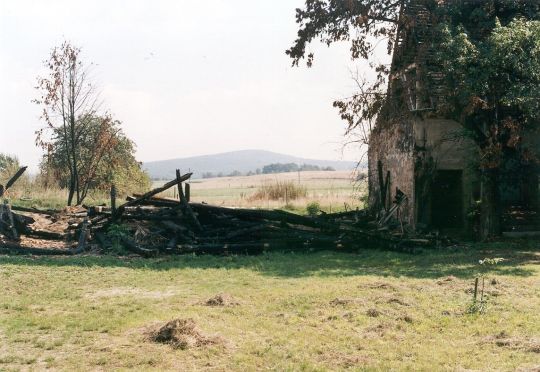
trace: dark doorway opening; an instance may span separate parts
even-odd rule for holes
[[[432,226],[436,228],[458,228],[463,227],[463,174],[461,170],[437,170],[433,181],[431,191],[431,212]]]

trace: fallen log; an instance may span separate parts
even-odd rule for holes
[[[24,232],[24,235],[35,238],[38,238],[48,240],[63,240],[66,238],[66,234],[49,231],[39,230],[29,229],[28,231]]]
[[[54,210],[48,209],[50,210],[42,210],[35,208],[30,208],[19,206],[12,206],[12,210],[20,212],[37,213],[35,214],[52,215],[57,214],[61,211]]]

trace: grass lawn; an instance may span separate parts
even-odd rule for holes
[[[150,370],[339,370],[349,368],[359,370],[413,369],[418,370],[533,370],[540,367],[540,243],[530,242],[504,243],[411,255],[387,252],[369,251],[353,254],[324,252],[307,254],[270,254],[253,257],[231,257],[189,256],[147,260],[92,256],[71,258],[0,257],[0,370],[24,369],[97,370],[125,369]],[[220,335],[221,343],[182,350],[148,341],[148,329],[175,318],[192,318],[206,335]],[[478,260],[485,257],[504,257],[505,261],[487,273],[488,309],[484,315],[465,313],[472,297],[470,292],[478,267]],[[219,293],[228,293],[240,304],[233,306],[207,306],[204,301]]]

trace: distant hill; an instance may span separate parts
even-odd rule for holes
[[[299,165],[305,164],[316,165],[320,167],[331,167],[337,170],[348,170],[352,169],[356,166],[356,162],[346,161],[335,161],[308,159],[261,150],[244,150],[217,154],[149,162],[143,163],[143,168],[148,171],[151,178],[156,179],[171,179],[175,177],[175,169],[179,169],[183,172],[190,171],[194,173],[194,178],[202,178],[202,174],[210,172],[216,174],[220,173],[229,174],[234,171],[245,173],[250,171],[254,172],[257,168],[261,169],[266,165],[277,163],[295,163]]]

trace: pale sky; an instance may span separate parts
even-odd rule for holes
[[[361,150],[352,147],[342,154],[344,124],[332,104],[332,100],[350,95],[354,88],[349,71],[363,65],[351,62],[346,45],[311,47],[317,53],[314,68],[292,68],[290,58],[284,54],[296,37],[295,8],[302,6],[304,0],[158,0],[154,1],[68,0],[0,0],[0,151],[18,156],[22,163],[35,169],[42,151],[34,145],[34,131],[44,124],[39,121],[39,108],[30,101],[36,97],[36,79],[43,71],[42,63],[49,55],[51,48],[65,39],[82,48],[82,60],[97,63],[92,73],[102,92],[103,107],[121,121],[125,132],[137,144],[137,160],[150,161],[246,149],[262,149],[310,158],[337,160],[357,160]]]

